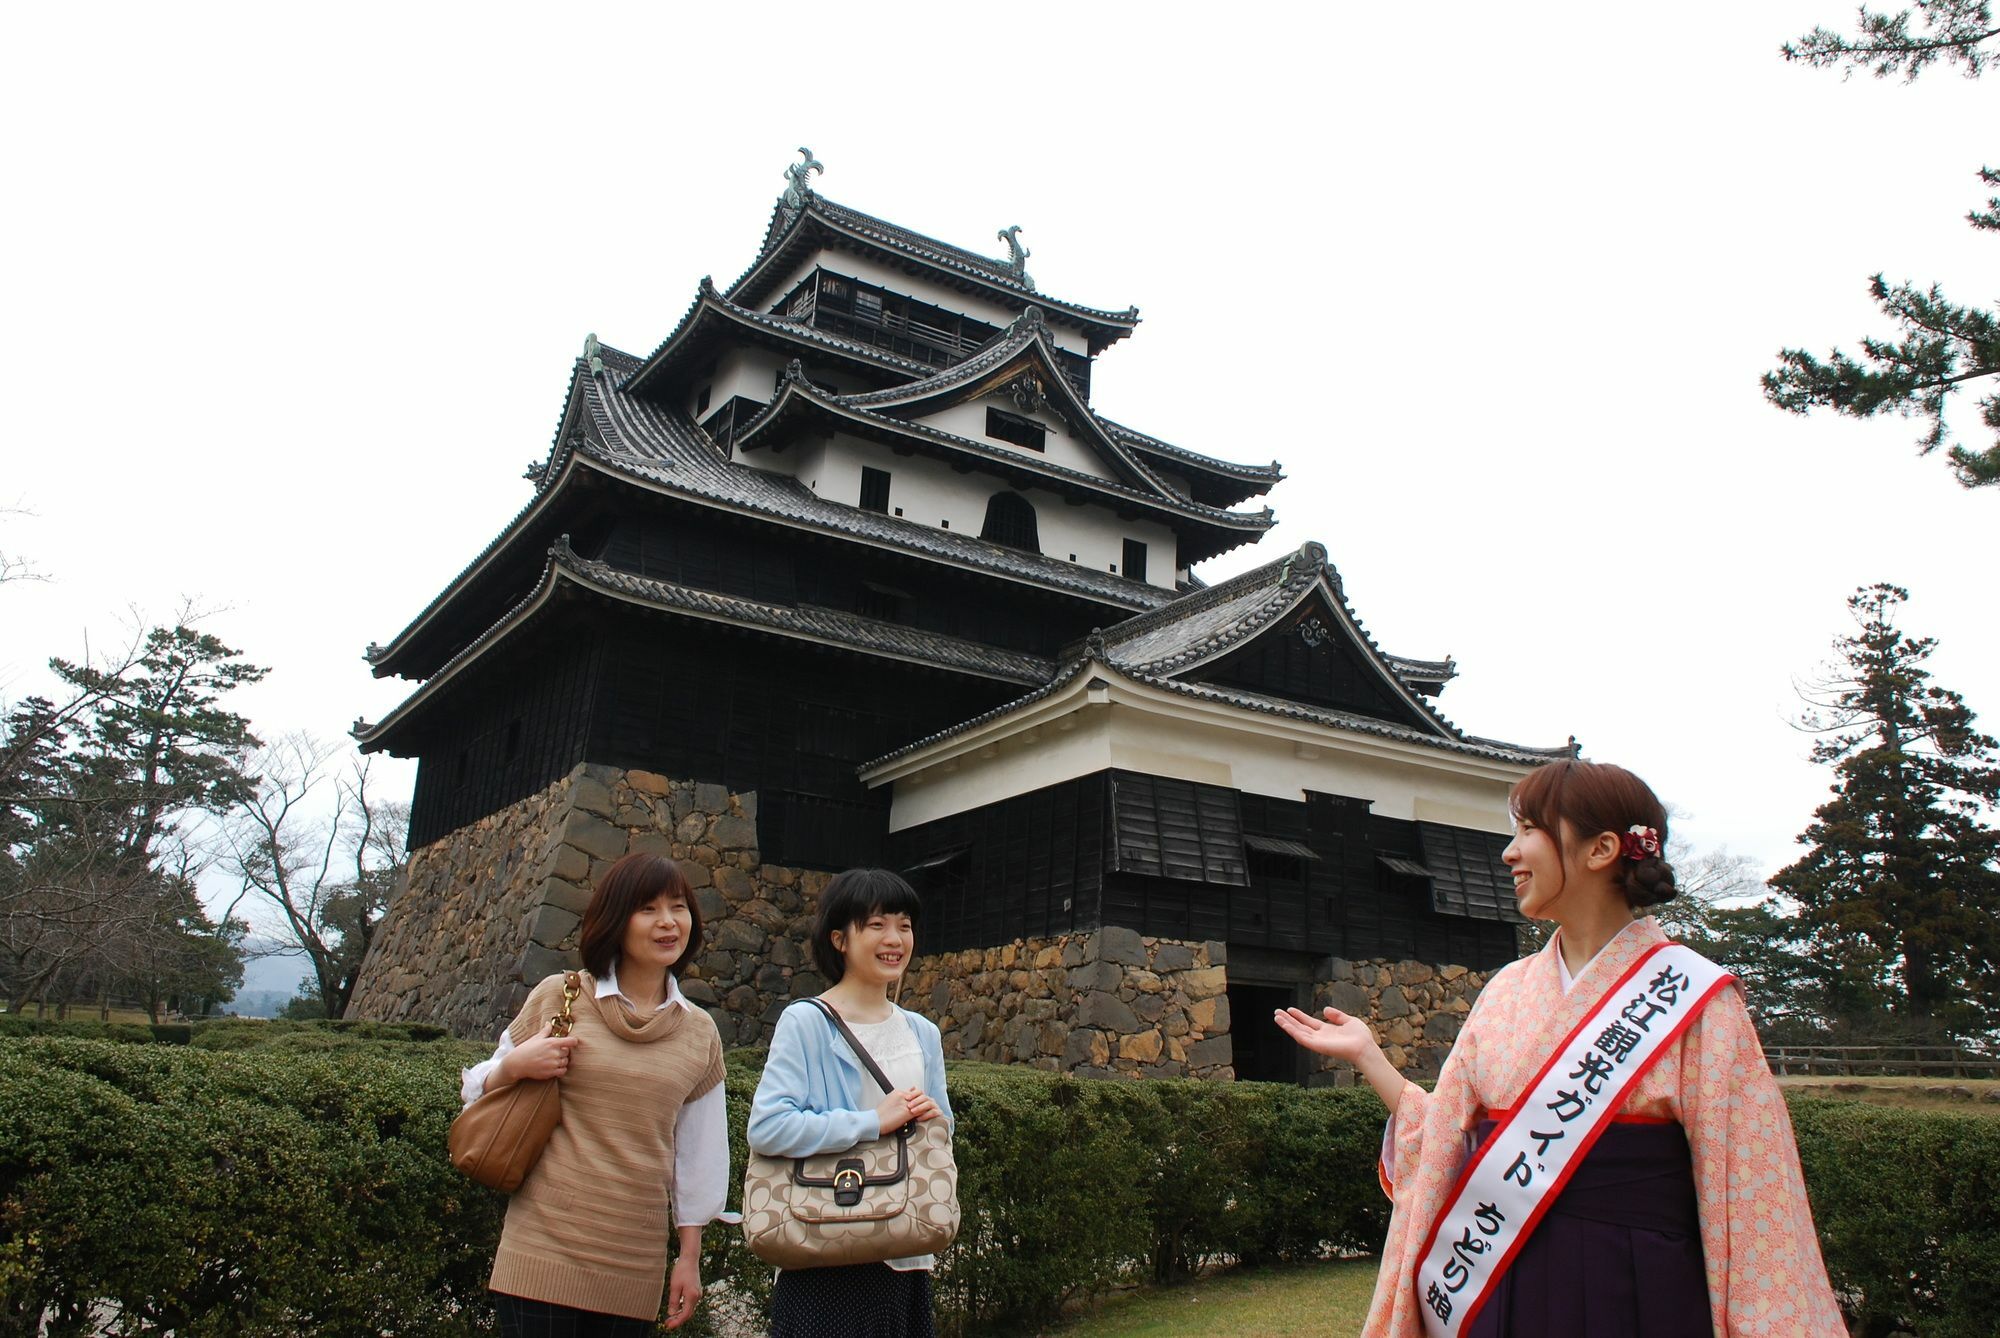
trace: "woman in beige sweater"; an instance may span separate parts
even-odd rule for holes
[[[685,879],[672,859],[634,853],[605,872],[582,918],[578,944],[583,963],[569,1036],[554,1037],[549,1021],[561,1010],[566,975],[554,974],[536,985],[489,1060],[464,1073],[465,1101],[524,1078],[560,1079],[563,1117],[541,1157],[510,1203],[490,1283],[503,1331],[510,1338],[633,1338],[653,1331],[666,1293],[666,1327],[677,1328],[692,1316],[702,1294],[699,1266],[702,1227],[722,1215],[729,1177],[722,1048],[713,1021],[678,992],[673,969],[698,951],[703,936],[700,915]],[[678,1237],[678,1252],[667,1280],[669,1229]]]

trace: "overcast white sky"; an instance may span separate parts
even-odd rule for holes
[[[1469,731],[1539,745],[1578,735],[1590,756],[1633,766],[1684,812],[1683,833],[1779,868],[1829,780],[1807,762],[1792,683],[1825,659],[1855,585],[1889,579],[1912,588],[1905,625],[1941,639],[1935,670],[2000,727],[2000,641],[1990,583],[1999,494],[1967,494],[1913,447],[1918,424],[1790,418],[1764,405],[1756,381],[1785,344],[1824,349],[1886,330],[1865,293],[1876,269],[1990,303],[2000,243],[1967,227],[1981,163],[2000,162],[2000,85],[1935,71],[1913,86],[1786,67],[1777,46],[1820,22],[1847,23],[1847,0],[1750,0],[1704,6],[878,5],[837,24],[829,6],[12,5],[0,12],[2,502],[36,513],[0,521],[0,551],[31,558],[51,582],[0,586],[0,699],[43,687],[42,660],[114,634],[128,604],[164,618],[183,594],[222,608],[209,625],[274,672],[238,703],[262,732],[340,736],[356,716],[380,718],[411,686],[369,678],[360,650],[400,629],[527,499],[521,468],[545,451],[584,334],[643,353],[673,328],[706,273],[725,283],[748,264],[796,145],[814,149],[827,196],[978,250],[1018,222],[1043,291],[1098,306],[1140,305],[1144,325],[1099,360],[1094,402],[1117,419],[1211,455],[1286,464],[1274,534],[1201,570],[1212,581],[1316,537],[1327,545],[1362,618],[1387,650],[1460,660],[1441,707]]]

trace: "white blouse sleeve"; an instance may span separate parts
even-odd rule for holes
[[[502,1030],[497,1048],[489,1059],[461,1071],[461,1099],[463,1105],[469,1105],[483,1095],[487,1082],[502,1060],[515,1046],[508,1031]]]
[[[705,1094],[683,1105],[677,1117],[672,1195],[676,1226],[704,1226],[715,1220],[736,1221],[738,1215],[725,1213],[730,1169],[725,1085],[718,1083]]]

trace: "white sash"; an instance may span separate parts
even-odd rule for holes
[[[1469,1160],[1420,1251],[1415,1283],[1424,1326],[1430,1338],[1453,1338],[1466,1332],[1499,1279],[1639,1079],[1693,1021],[1708,1001],[1735,977],[1683,945],[1666,942],[1648,951],[1612,984],[1594,1008],[1553,1052],[1511,1111]]]

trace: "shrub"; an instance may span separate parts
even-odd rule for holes
[[[484,1289],[505,1202],[453,1172],[443,1152],[461,1065],[486,1046],[377,1038],[320,1024],[251,1034],[241,1027],[196,1027],[194,1046],[130,1045],[49,1036],[0,1042],[0,1333],[238,1335],[491,1332]],[[948,1334],[1035,1332],[1066,1303],[1131,1275],[1171,1276],[1216,1260],[1293,1261],[1379,1246],[1388,1212],[1373,1175],[1384,1112],[1370,1092],[1240,1083],[1092,1081],[965,1062],[951,1067],[964,1228],[935,1277],[941,1329]],[[1988,1333],[2000,1290],[1990,1259],[2000,1256],[2000,1121],[1800,1097],[1791,1103],[1831,1275],[1869,1335],[1900,1325],[1928,1338]],[[703,1273],[762,1314],[772,1278],[731,1229],[708,1232]],[[731,1054],[726,1079],[734,1167],[744,1163],[743,1132],[762,1054]],[[688,1337],[713,1330],[705,1307]]]
[[[1836,1288],[1857,1318],[1853,1332],[1873,1338],[1902,1329],[1929,1338],[1990,1338],[2000,1305],[2000,1118],[1909,1110],[1795,1095],[1789,1104],[1827,1266]]]

